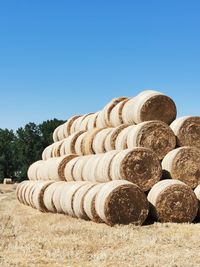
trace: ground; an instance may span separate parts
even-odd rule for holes
[[[70,267],[105,266],[122,267],[126,266],[135,267],[166,267],[188,267],[192,266],[196,267],[200,266],[200,224],[162,224],[158,223],[142,226],[135,226],[131,225],[110,227],[104,224],[98,224],[61,215],[49,213],[45,214],[21,204],[16,200],[14,191],[15,185],[0,185],[0,266],[5,267],[13,266],[22,267]]]

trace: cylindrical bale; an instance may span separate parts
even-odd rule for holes
[[[150,191],[148,195],[148,200],[150,203],[150,210],[151,216],[161,222],[170,222],[181,223],[192,222],[195,218],[197,214],[198,206],[198,202],[196,197],[192,189],[183,182],[177,180],[173,180],[169,179],[170,180],[163,180],[154,185]]]
[[[197,219],[200,220],[200,185],[199,185],[195,188],[194,192],[197,198],[198,202],[198,208]]]
[[[80,116],[81,115],[76,115],[67,120],[67,122],[63,125],[64,137],[67,138],[70,134],[71,136],[71,127],[74,121],[76,121]]]
[[[103,129],[101,128],[98,128],[88,131],[84,138],[82,144],[84,156],[85,155],[95,154],[93,148],[93,141],[98,132],[99,132]]]
[[[170,126],[171,128],[175,134],[177,138],[177,145],[180,146],[192,146],[200,148],[200,117],[198,116],[186,116],[176,119]]]
[[[53,157],[53,150],[55,145],[54,144],[54,143],[46,147],[42,153],[42,159],[45,160],[46,160]]]
[[[76,141],[81,134],[85,132],[83,131],[78,131],[80,132],[76,132],[72,134],[64,140],[64,141],[61,146],[60,150],[60,154],[61,156],[69,154],[76,154],[75,147],[75,145]]]
[[[30,181],[31,180],[38,180],[38,173],[37,175],[38,170],[40,167],[40,166],[44,164],[44,161],[42,160],[38,160],[40,161],[37,161],[30,165],[30,167],[28,169],[27,175]]]
[[[73,180],[75,181],[79,181],[83,180],[83,176],[82,175],[83,169],[87,162],[87,161],[90,157],[90,155],[88,156],[80,156],[74,165],[72,172]]]
[[[32,196],[34,207],[39,210],[43,212],[46,212],[47,210],[45,206],[43,201],[44,193],[48,186],[52,184],[54,182],[52,181],[42,181],[44,182],[39,182],[37,185],[37,186],[34,191]]]
[[[105,128],[100,131],[95,135],[92,143],[92,147],[95,154],[101,153],[105,153],[106,152],[105,149],[105,140],[107,136],[113,129],[114,128]]]
[[[23,185],[21,190],[20,191],[20,195],[21,203],[27,205],[25,197],[26,191],[30,184],[30,181],[27,181],[27,183]]]
[[[28,182],[26,180],[22,182],[17,185],[16,189],[15,194],[19,202],[21,202],[21,193],[23,186],[26,186],[24,185]]]
[[[103,185],[104,187],[104,183],[98,183],[93,186],[93,187],[88,190],[84,198],[83,203],[83,208],[85,212],[86,213],[88,218],[93,221],[96,222],[100,223],[104,221],[99,217],[99,216],[96,211],[95,206],[95,199],[97,194],[100,190]]]
[[[125,97],[117,97],[119,98],[115,98],[110,101],[104,108],[102,112],[103,113],[103,117],[105,122],[105,126],[109,126],[112,127],[115,126],[111,124],[110,118],[112,110],[114,109],[117,104],[125,100],[127,100],[127,98]]]
[[[29,181],[28,185],[25,190],[24,193],[24,204],[30,206],[31,204],[30,194],[32,190],[32,186],[33,188],[34,186],[36,182],[37,181]]]
[[[111,130],[107,136],[106,135],[105,144],[105,150],[108,151],[114,150],[116,149],[115,145],[117,137],[120,133],[123,130],[129,126],[130,125],[124,124],[121,125],[115,128],[112,128],[112,132]]]
[[[110,119],[109,117],[110,123],[111,126],[112,124],[112,127],[116,127],[121,125],[123,124],[122,111],[125,104],[128,100],[129,99],[126,99],[120,102],[112,109],[110,113]]]
[[[75,215],[73,209],[73,201],[74,195],[78,189],[87,183],[89,182],[79,181],[79,182],[69,183],[71,184],[66,184],[61,193],[60,200],[61,207],[64,213],[73,217],[75,217]]]
[[[115,142],[115,146],[116,150],[122,150],[127,149],[127,139],[129,131],[131,130],[133,126],[129,126],[123,129],[123,130],[119,132],[118,136],[116,138]]]
[[[59,126],[54,130],[53,135],[53,141],[55,142],[59,141],[58,137],[58,133],[60,126]]]
[[[83,115],[81,116],[80,116],[73,120],[72,124],[70,128],[70,135],[76,132],[75,128],[76,130],[76,124],[82,119]]]
[[[95,113],[89,116],[87,126],[87,130],[89,131],[90,130],[94,130],[92,129],[96,128],[96,121],[98,114],[98,112]]]
[[[102,186],[100,190],[97,194],[95,201],[95,205],[96,211],[100,218],[106,223],[110,225],[119,224],[128,224],[130,223],[138,225],[142,225],[146,219],[148,214],[149,208],[148,202],[146,196],[138,186],[127,181],[113,181],[106,183]]]
[[[63,140],[65,138],[64,129],[64,124],[60,125],[59,129],[58,127],[57,136],[59,141]]]
[[[88,123],[91,118],[94,114],[95,113],[89,113],[89,115],[88,113],[86,117],[85,115],[85,117],[82,121],[80,125],[79,131],[84,130],[82,131],[86,131],[88,128]]]
[[[53,199],[52,197],[53,204],[55,207],[57,213],[63,213],[63,211],[61,207],[60,200],[62,190],[66,184],[66,180],[65,182],[59,182],[59,184],[57,184],[56,188],[53,194]],[[68,185],[71,182],[67,182]]]
[[[99,128],[103,128],[108,126],[106,123],[105,118],[104,120],[104,115],[103,111],[99,111],[97,116],[96,119],[96,127]]]
[[[52,157],[60,157],[61,155],[60,150],[65,139],[62,140],[54,143],[54,145],[52,149]]]
[[[97,165],[96,164],[95,177],[95,181],[98,182],[106,182],[112,180],[111,177],[110,173],[111,163],[113,159],[117,154],[118,152],[115,150],[100,155],[100,158]],[[89,172],[88,176],[90,174]]]
[[[100,159],[101,159],[102,155],[100,154],[96,154],[98,155],[94,155],[88,156],[87,160],[84,165],[82,171],[82,179],[85,181],[97,182],[96,177],[96,169]],[[85,155],[84,157],[86,157]]]
[[[90,184],[86,184],[79,188],[75,193],[73,199],[73,209],[75,217],[87,220],[89,219],[84,209],[83,202],[84,204],[84,198],[87,193],[96,183],[88,183]]]
[[[76,157],[74,158],[68,162],[67,163],[65,166],[64,171],[64,177],[66,181],[74,181],[73,174],[73,170],[74,166],[79,159],[79,157]]]
[[[87,134],[87,132],[83,132],[77,139],[75,143],[75,153],[78,155],[82,155],[84,154],[83,147],[83,141],[85,137]]]
[[[37,187],[38,183],[44,182],[42,181],[34,181],[36,182],[32,185],[30,190],[29,191],[29,196],[28,194],[29,202],[31,207],[34,208],[33,198],[33,194],[35,190]]]
[[[183,182],[190,186],[191,188],[195,188],[200,182],[200,153],[199,149],[192,147],[180,147],[169,152],[164,158],[162,162],[163,174],[166,178],[170,178],[182,181]]]
[[[159,92],[151,90],[146,90],[148,91],[144,91],[132,99],[129,100],[124,106],[122,113],[124,123],[135,123],[137,124],[141,122],[152,120],[160,120],[168,124],[170,124],[176,117],[176,106],[172,99],[169,97]]]
[[[64,182],[55,182],[51,184],[46,188],[46,190],[44,192],[43,201],[46,208],[49,212],[53,212],[54,213],[56,212],[56,208],[53,202],[53,195],[55,191],[59,184],[61,184]]]
[[[167,124],[161,121],[147,121],[134,126],[133,125],[131,129],[128,133],[127,138],[127,144],[128,148],[139,147],[144,147],[152,149],[157,155],[161,161],[167,153],[175,148],[176,144],[176,138],[173,132]]]
[[[112,180],[117,180],[122,179],[127,180],[139,186],[143,191],[147,191],[156,183],[160,180],[162,173],[160,162],[157,156],[154,152],[149,149],[145,148],[132,148],[134,149],[129,149],[118,152],[114,157],[111,162],[110,169],[110,176]]]
[[[87,119],[88,114],[84,115],[80,117],[76,120],[76,123],[74,127],[74,132],[76,132],[80,131],[81,125],[82,127],[82,122],[83,122],[86,117]]]

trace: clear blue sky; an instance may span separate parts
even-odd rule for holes
[[[32,0],[8,0],[0,2],[0,115],[0,128],[16,129],[31,121],[38,123],[51,118],[67,119],[70,115],[96,111],[112,98],[116,96],[131,96],[146,88],[159,90],[171,96],[177,103],[179,115],[189,114],[200,115],[200,1],[156,0],[137,1],[115,0],[90,1]]]

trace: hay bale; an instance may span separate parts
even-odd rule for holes
[[[96,135],[94,137],[92,143],[92,150],[93,150],[95,154],[101,153],[105,153],[106,152],[105,149],[105,142],[106,138],[113,129],[114,128],[106,128],[102,129],[100,130],[102,131],[98,131]]]
[[[147,121],[134,126],[130,127],[130,130],[127,135],[127,146],[128,148],[139,147],[144,147],[152,149],[157,155],[161,161],[164,157],[167,153],[175,148],[176,144],[176,138],[173,132],[167,124],[161,121]]]
[[[4,178],[3,183],[4,184],[13,184],[12,179],[13,178]]]
[[[65,138],[64,129],[64,124],[60,125],[59,129],[58,127],[57,136],[59,141],[63,140]]]
[[[99,128],[103,128],[108,126],[105,120],[103,111],[99,111],[97,116],[96,119],[96,127]]]
[[[147,191],[156,183],[160,180],[162,173],[160,162],[157,156],[154,152],[149,149],[145,148],[132,148],[134,149],[129,149],[118,152],[114,157],[111,162],[110,169],[110,176],[112,180],[117,180],[121,179],[130,181],[140,187],[143,191]]]
[[[54,182],[52,181],[43,181],[41,182],[42,181],[38,182],[36,187],[33,193],[32,198],[34,208],[35,208],[43,212],[47,212],[48,211],[45,206],[43,201],[44,193],[48,186],[49,186]]]
[[[67,182],[63,188],[60,197],[60,202],[61,208],[64,213],[73,217],[75,217],[75,215],[73,209],[73,199],[76,192],[79,188],[86,184],[88,184],[88,182],[80,181],[78,182],[72,182],[68,184]]]
[[[150,209],[151,216],[161,222],[172,222],[181,223],[192,222],[195,218],[197,214],[198,206],[198,202],[196,197],[192,189],[184,183],[177,180],[169,180],[163,180],[154,185],[150,191],[148,195],[148,200],[151,204]]]
[[[122,111],[125,104],[128,100],[129,99],[124,99],[126,100],[121,101],[111,110],[109,118],[110,124],[111,125],[113,126],[111,127],[116,127],[121,125],[123,124]]]
[[[145,121],[154,120],[160,120],[168,124],[170,124],[176,117],[176,108],[175,104],[171,98],[159,92],[151,90],[146,90],[148,91],[144,91],[135,97],[126,102],[123,109],[122,114],[123,119],[124,123],[135,123],[137,124]]]
[[[145,195],[138,186],[127,181],[110,181],[112,182],[105,183],[97,194],[95,201],[95,208],[97,213],[102,220],[106,223],[110,225],[119,224],[127,224],[132,223],[138,225],[142,225],[146,219],[148,214],[148,208],[149,208],[147,199]]]
[[[74,182],[75,181],[82,181],[83,179],[83,169],[85,165],[86,165],[88,160],[91,157],[89,156],[82,156],[80,157],[79,157],[77,161],[76,161],[74,166],[72,170],[72,174]]]
[[[99,132],[103,129],[101,128],[99,129],[97,128],[89,131],[88,131],[84,138],[82,143],[83,151],[84,155],[95,154],[94,150],[93,149],[93,141],[98,132]]]
[[[61,146],[60,150],[60,154],[61,156],[69,154],[76,154],[75,147],[75,145],[76,141],[81,134],[85,132],[83,131],[78,131],[80,132],[76,132],[72,134],[64,140]]]
[[[31,180],[39,180],[38,177],[39,179],[38,175],[38,171],[40,167],[41,166],[45,163],[44,162],[43,160],[38,160],[40,161],[37,161],[30,165],[28,169],[27,175],[30,181]]]
[[[79,159],[79,157],[76,157],[74,158],[68,162],[67,163],[65,166],[64,171],[64,176],[66,181],[74,181],[73,172],[73,170],[74,166]]]
[[[88,118],[86,117],[90,114],[85,114],[87,115],[84,115],[80,117],[76,120],[76,124],[74,126],[74,130],[72,131],[76,132],[80,131],[81,125],[82,127],[82,122],[83,122],[85,118]]]
[[[84,211],[89,219],[93,221],[98,223],[102,223],[103,221],[99,216],[96,211],[95,206],[95,199],[97,194],[100,190],[103,185],[104,187],[104,183],[98,183],[96,184],[86,192],[86,193],[83,200],[83,207]]]
[[[54,143],[54,144],[52,148],[52,155],[51,153],[52,157],[60,157],[61,155],[60,150],[65,139],[62,140]]]
[[[175,134],[177,138],[177,145],[180,146],[192,146],[200,148],[200,117],[196,116],[186,116],[176,119],[170,126],[171,128]]]
[[[132,130],[132,126],[127,126],[129,127],[122,128],[124,129],[120,131],[116,138],[115,142],[115,146],[116,150],[122,150],[127,149],[127,139],[129,131]]]
[[[26,182],[30,182],[26,180],[22,182],[17,185],[16,190],[16,196],[19,202],[22,203],[22,193],[23,187],[28,183]]]
[[[24,198],[23,196],[24,200],[24,204],[30,206],[31,206],[31,195],[32,189],[35,185],[37,182],[38,181],[29,181],[29,183],[27,183],[27,187],[25,189],[23,193],[24,193]]]
[[[87,220],[89,219],[85,211],[84,210],[84,205],[83,207],[84,201],[85,196],[87,193],[96,183],[89,183],[80,187],[75,193],[73,199],[73,209],[72,207],[75,217]]]
[[[83,143],[84,139],[87,134],[87,132],[83,132],[77,139],[75,143],[75,153],[78,155],[82,155],[84,154],[83,147]]]
[[[54,144],[54,143],[46,147],[42,153],[42,159],[45,160],[46,160],[53,157],[53,150],[55,145]]]
[[[98,112],[95,113],[90,115],[88,119],[87,128],[88,132],[90,130],[94,130],[92,129],[96,128],[96,122],[98,114]]]
[[[73,121],[70,128],[70,135],[69,136],[74,133],[76,132],[76,125],[80,120],[80,118],[81,120],[83,116],[84,115],[80,116],[73,120]]]
[[[179,180],[185,183],[191,187],[191,188],[195,188],[200,182],[200,153],[199,149],[192,147],[182,147],[173,150],[168,153],[165,157],[162,162],[162,166],[164,174],[165,177],[174,179]]]
[[[44,204],[46,208],[49,212],[51,212],[55,213],[57,211],[53,201],[53,196],[59,184],[62,184],[63,186],[63,182],[61,181],[59,182],[55,182],[49,185],[44,192],[43,201]]]
[[[72,125],[74,122],[75,121],[80,117],[80,115],[76,115],[74,116],[69,119],[68,120],[63,126],[64,137],[67,138],[72,133],[71,130]]]
[[[54,130],[53,135],[53,141],[55,142],[59,141],[58,137],[58,133],[60,126],[59,126]]]
[[[83,166],[82,171],[82,180],[86,181],[97,182],[96,174],[96,170],[102,155],[99,154],[97,155],[88,156],[87,160]],[[84,158],[86,157],[85,155]]]
[[[59,182],[59,184],[57,184],[56,188],[53,194],[52,201],[57,213],[63,213],[63,211],[61,207],[60,200],[61,193],[63,189],[66,184],[66,182]],[[71,182],[67,182],[68,185]]]

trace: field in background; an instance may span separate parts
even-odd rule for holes
[[[49,214],[43,214],[38,211],[26,206],[19,204],[15,197],[14,189],[14,185],[0,185],[0,266],[5,267],[13,266],[20,267],[60,267],[75,266],[79,267],[96,266],[111,266],[116,267],[120,266],[141,267],[173,267],[196,267],[200,266],[200,224],[155,224],[138,227],[131,225],[110,227],[104,224],[97,224],[78,219],[71,218],[63,215]]]

